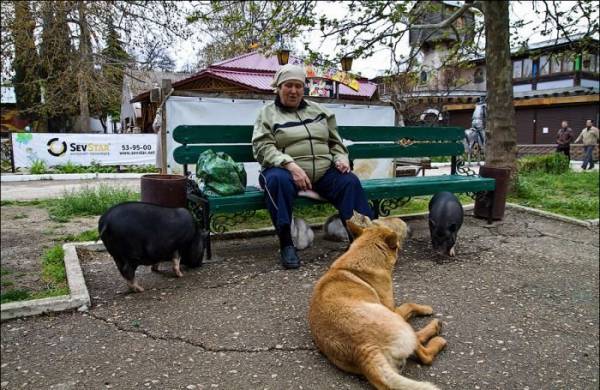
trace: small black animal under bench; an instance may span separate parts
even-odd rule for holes
[[[180,263],[190,267],[196,267],[202,264],[205,238],[207,233],[196,225],[192,216],[186,208],[170,208],[143,202],[125,202],[111,208],[100,217],[98,225],[99,234],[107,250],[113,258],[121,274],[125,279],[130,289],[139,293],[144,290],[135,280],[135,271],[139,265],[151,265],[153,271],[158,271],[158,262],[173,261],[173,270],[178,277],[184,276],[180,270]]]
[[[450,256],[455,256],[455,247],[457,239],[457,234],[463,222],[464,214],[463,208],[457,197],[453,194],[449,192],[440,192],[433,196],[429,203],[429,226],[431,237],[432,246],[435,251],[441,254],[446,254]]]

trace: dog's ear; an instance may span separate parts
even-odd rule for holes
[[[355,239],[359,237],[362,233],[364,229],[363,227],[356,224],[353,220],[354,219],[350,219],[346,221],[346,226],[354,238]]]
[[[394,231],[390,229],[386,228],[382,228],[384,229],[384,240],[387,245],[390,249],[397,249],[399,245],[400,238],[398,234]]]

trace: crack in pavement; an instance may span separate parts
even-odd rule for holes
[[[170,337],[155,335],[148,331],[143,329],[135,330],[124,327],[118,323],[109,320],[103,317],[96,315],[90,311],[86,314],[99,321],[112,326],[121,331],[131,334],[142,334],[154,340],[166,341],[168,342],[177,341],[201,349],[206,352],[218,352],[223,353],[227,352],[248,353],[252,354],[277,351],[286,352],[308,352],[317,351],[317,348],[303,347],[293,347],[275,346],[249,349],[237,348],[216,348],[208,346],[202,343],[191,341],[179,336],[172,336]]]
[[[596,243],[598,242],[590,241],[592,242],[586,241],[576,240],[561,236],[550,233],[547,233],[540,230],[534,227],[530,227],[528,223],[527,228],[535,231],[540,235],[536,237],[548,237],[563,240],[594,247],[598,247],[600,246]]]

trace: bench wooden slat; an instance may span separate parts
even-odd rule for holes
[[[403,138],[419,141],[433,141],[462,142],[464,135],[464,129],[459,127],[409,127],[377,126],[370,127],[360,126],[339,126],[338,130],[342,138],[356,142],[398,141]]]
[[[338,130],[342,138],[355,142],[374,142],[397,141],[404,138],[416,141],[430,141],[461,142],[464,137],[464,129],[457,127],[425,127],[363,126],[339,126]],[[253,130],[253,126],[247,125],[232,126],[222,125],[180,125],[175,128],[173,134],[174,140],[182,144],[239,143],[250,143]]]
[[[351,159],[393,158],[402,157],[423,157],[460,155],[464,152],[464,147],[462,143],[425,143],[406,146],[395,144],[357,144],[348,146]],[[208,149],[225,152],[238,162],[254,162],[251,145],[220,145],[216,146],[206,145],[190,145],[186,146],[180,146],[175,149],[174,154],[175,161],[181,164],[196,164],[199,154]]]
[[[173,132],[173,137],[175,141],[184,144],[215,143],[250,143],[254,126],[246,125],[180,125],[175,128]]]
[[[350,158],[355,159],[389,158],[408,157],[423,157],[460,155],[464,152],[464,147],[462,143],[425,143],[421,144],[415,144],[408,146],[404,146],[396,144],[358,144],[348,146]]]
[[[393,178],[361,180],[365,193],[369,199],[385,199],[424,195],[433,195],[441,190],[459,193],[464,192],[475,192],[495,189],[495,180],[476,176],[442,175],[438,176],[411,178]],[[266,209],[263,192],[256,190],[250,190],[243,194],[225,197],[213,196],[209,197],[211,213],[223,213],[238,212],[246,210],[257,210]],[[322,202],[305,198],[298,198],[294,206],[314,205]]]
[[[251,145],[220,145],[216,146],[206,145],[190,145],[186,146],[179,146],[174,150],[173,155],[176,162],[180,164],[197,164],[198,156],[207,149],[212,149],[216,152],[224,152],[228,154],[237,162],[255,162],[252,152],[252,148]]]

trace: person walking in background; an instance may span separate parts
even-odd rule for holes
[[[565,154],[570,162],[570,147],[572,140],[573,142],[574,136],[572,130],[568,125],[568,121],[562,121],[561,127],[558,131],[556,140],[557,144],[556,152]]]
[[[580,134],[574,142],[574,143],[578,143],[583,140],[584,150],[584,158],[582,166],[582,170],[589,169],[593,169],[594,165],[593,154],[594,149],[598,143],[599,137],[599,129],[593,125],[593,121],[588,119],[586,122],[586,127],[582,130]]]

